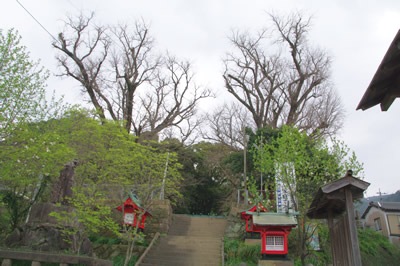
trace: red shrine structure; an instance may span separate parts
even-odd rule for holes
[[[244,220],[245,220],[245,226],[246,232],[250,233],[254,233],[255,232],[253,226],[252,219],[252,215],[253,213],[262,212],[266,212],[268,211],[265,207],[260,204],[258,206],[258,211],[257,209],[257,205],[255,205],[247,210],[241,212],[241,219]]]
[[[123,212],[123,224],[126,225],[134,227],[138,227],[139,230],[143,231],[145,227],[145,223],[146,219],[148,216],[152,216],[149,212],[140,206],[140,202],[139,200],[135,195],[131,194],[127,198],[124,203],[117,207],[116,208],[118,211]]]
[[[254,233],[259,233],[261,238],[261,252],[262,256],[277,255],[286,256],[288,253],[288,236],[292,228],[297,227],[297,220],[293,214],[268,212],[265,208],[257,210],[257,206],[254,206],[246,211],[241,212],[242,219],[246,221],[246,232]]]

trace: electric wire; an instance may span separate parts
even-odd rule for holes
[[[34,17],[33,14],[31,14],[23,4],[18,1],[20,0],[16,0],[17,3],[29,14],[42,29],[55,41],[58,42],[57,38],[56,38],[39,22],[39,20]]]

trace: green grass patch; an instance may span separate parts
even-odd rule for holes
[[[400,249],[391,243],[389,242],[388,238],[375,231],[371,229],[360,229],[358,232],[358,236],[360,245],[360,249],[362,261],[363,266],[373,266],[380,265],[391,266],[395,266],[399,265],[400,259]]]
[[[253,266],[257,265],[259,260],[261,256],[261,249],[260,245],[249,245],[240,240],[236,239],[225,238],[224,241],[225,265],[232,266],[239,265],[244,262],[249,266]]]

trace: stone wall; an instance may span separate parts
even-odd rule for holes
[[[15,230],[9,235],[5,241],[6,246],[13,248],[20,247],[18,248],[25,247],[33,250],[44,251],[61,251],[70,249],[70,244],[67,243],[59,228],[60,227],[55,218],[49,215],[51,212],[72,211],[74,210],[70,207],[66,206],[57,206],[51,203],[37,203],[32,206],[28,221],[26,224]],[[90,255],[92,254],[92,248],[89,240],[85,239],[83,242],[80,253]]]
[[[150,208],[150,212],[152,216],[147,219],[146,222],[145,234],[150,234],[152,235],[159,231],[160,234],[164,234],[168,233],[172,220],[172,208],[169,200],[153,200]]]

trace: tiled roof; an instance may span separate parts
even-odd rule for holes
[[[252,217],[253,221],[254,224],[259,225],[278,225],[289,226],[293,226],[297,225],[297,223],[296,219],[293,215],[289,215],[284,213],[254,213]]]
[[[367,208],[364,212],[361,218],[364,219],[371,208],[374,207],[382,210],[388,212],[400,212],[400,202],[370,202],[368,207]]]

